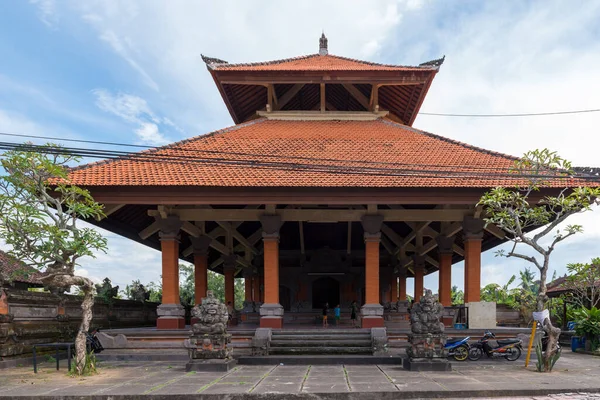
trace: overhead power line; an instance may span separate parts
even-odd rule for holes
[[[558,111],[554,112],[526,113],[498,114],[465,114],[443,113],[439,113],[419,112],[419,115],[435,116],[454,117],[473,117],[477,118],[484,117],[490,117],[494,118],[503,117],[521,117],[544,116],[561,115],[574,114],[591,113],[600,112],[600,109],[586,109],[584,110]]]
[[[355,166],[335,164],[326,164],[273,161],[268,161],[257,159],[236,159],[223,157],[217,158],[204,158],[152,152],[131,153],[109,150],[78,148],[54,148],[40,145],[0,142],[0,150],[17,150],[44,153],[108,159],[126,161],[150,163],[188,164],[193,163],[229,166],[244,166],[252,168],[310,172],[320,172],[333,174],[354,175],[415,177],[420,178],[426,177],[433,178],[475,178],[485,180],[489,180],[501,178],[515,180],[531,177],[555,179],[571,179],[571,177],[558,174],[521,174],[517,175],[499,170],[495,172],[485,172],[473,171],[467,166],[446,166],[446,169],[403,168],[390,168]],[[598,180],[598,177],[586,176],[577,177],[588,180]]]

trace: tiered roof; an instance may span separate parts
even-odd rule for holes
[[[261,118],[256,120],[141,153],[131,159],[103,161],[74,169],[69,176],[73,184],[88,186],[181,186],[214,187],[361,187],[382,188],[405,187],[447,187],[486,188],[501,185],[515,185],[516,177],[507,175],[516,158],[444,138],[381,118],[368,121],[346,120],[315,121],[305,120],[276,120]],[[576,180],[555,182],[559,186],[578,184]]]

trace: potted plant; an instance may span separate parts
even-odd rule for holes
[[[575,329],[577,335],[585,338],[585,351],[595,351],[599,348],[600,342],[599,338],[600,336],[600,309],[593,307],[590,309],[582,308],[577,313],[577,319]]]

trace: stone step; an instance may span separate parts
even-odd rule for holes
[[[302,347],[298,348],[291,347],[289,348],[272,348],[269,350],[269,354],[277,354],[281,355],[285,354],[294,355],[327,354],[337,354],[341,355],[346,354],[365,354],[371,355],[373,351],[371,347]]]
[[[323,329],[299,329],[287,330],[289,329],[281,330],[273,330],[272,333],[273,336],[282,335],[310,335],[314,336],[323,335],[337,335],[354,334],[366,334],[370,335],[371,331],[370,329],[345,329],[325,328]]]
[[[399,356],[388,356],[384,357],[361,355],[342,355],[330,354],[328,355],[281,355],[259,356],[242,356],[238,358],[238,365],[380,365],[384,364],[402,366],[402,358]]]
[[[351,334],[343,335],[312,335],[305,334],[301,335],[273,335],[271,340],[287,340],[291,341],[300,340],[317,340],[321,341],[326,340],[371,340],[370,334],[366,334],[362,335],[361,334],[349,335]]]
[[[270,344],[271,349],[278,347],[334,347],[370,347],[372,343],[370,339],[366,340],[272,340]]]

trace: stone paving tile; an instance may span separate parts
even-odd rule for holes
[[[198,393],[205,394],[226,394],[245,393],[250,391],[255,385],[249,384],[223,384],[217,383],[210,386],[204,390]]]
[[[352,392],[383,392],[398,391],[398,388],[394,385],[388,382],[387,384],[352,384],[350,385]]]
[[[150,388],[148,385],[129,384],[127,385],[117,386],[108,389],[102,392],[103,395],[131,395],[142,394]]]
[[[263,381],[251,391],[254,394],[281,393],[297,393],[301,391],[302,381],[298,382],[292,382],[290,381],[286,382],[270,383],[266,383]]]
[[[195,393],[202,389],[206,384],[199,383],[192,385],[188,384],[184,385],[178,384],[169,385],[161,388],[150,393],[152,395],[166,394],[170,394],[174,395]]]
[[[326,393],[345,392],[349,392],[350,390],[347,384],[337,383],[325,383],[313,384],[305,383],[302,389],[302,393]]]

